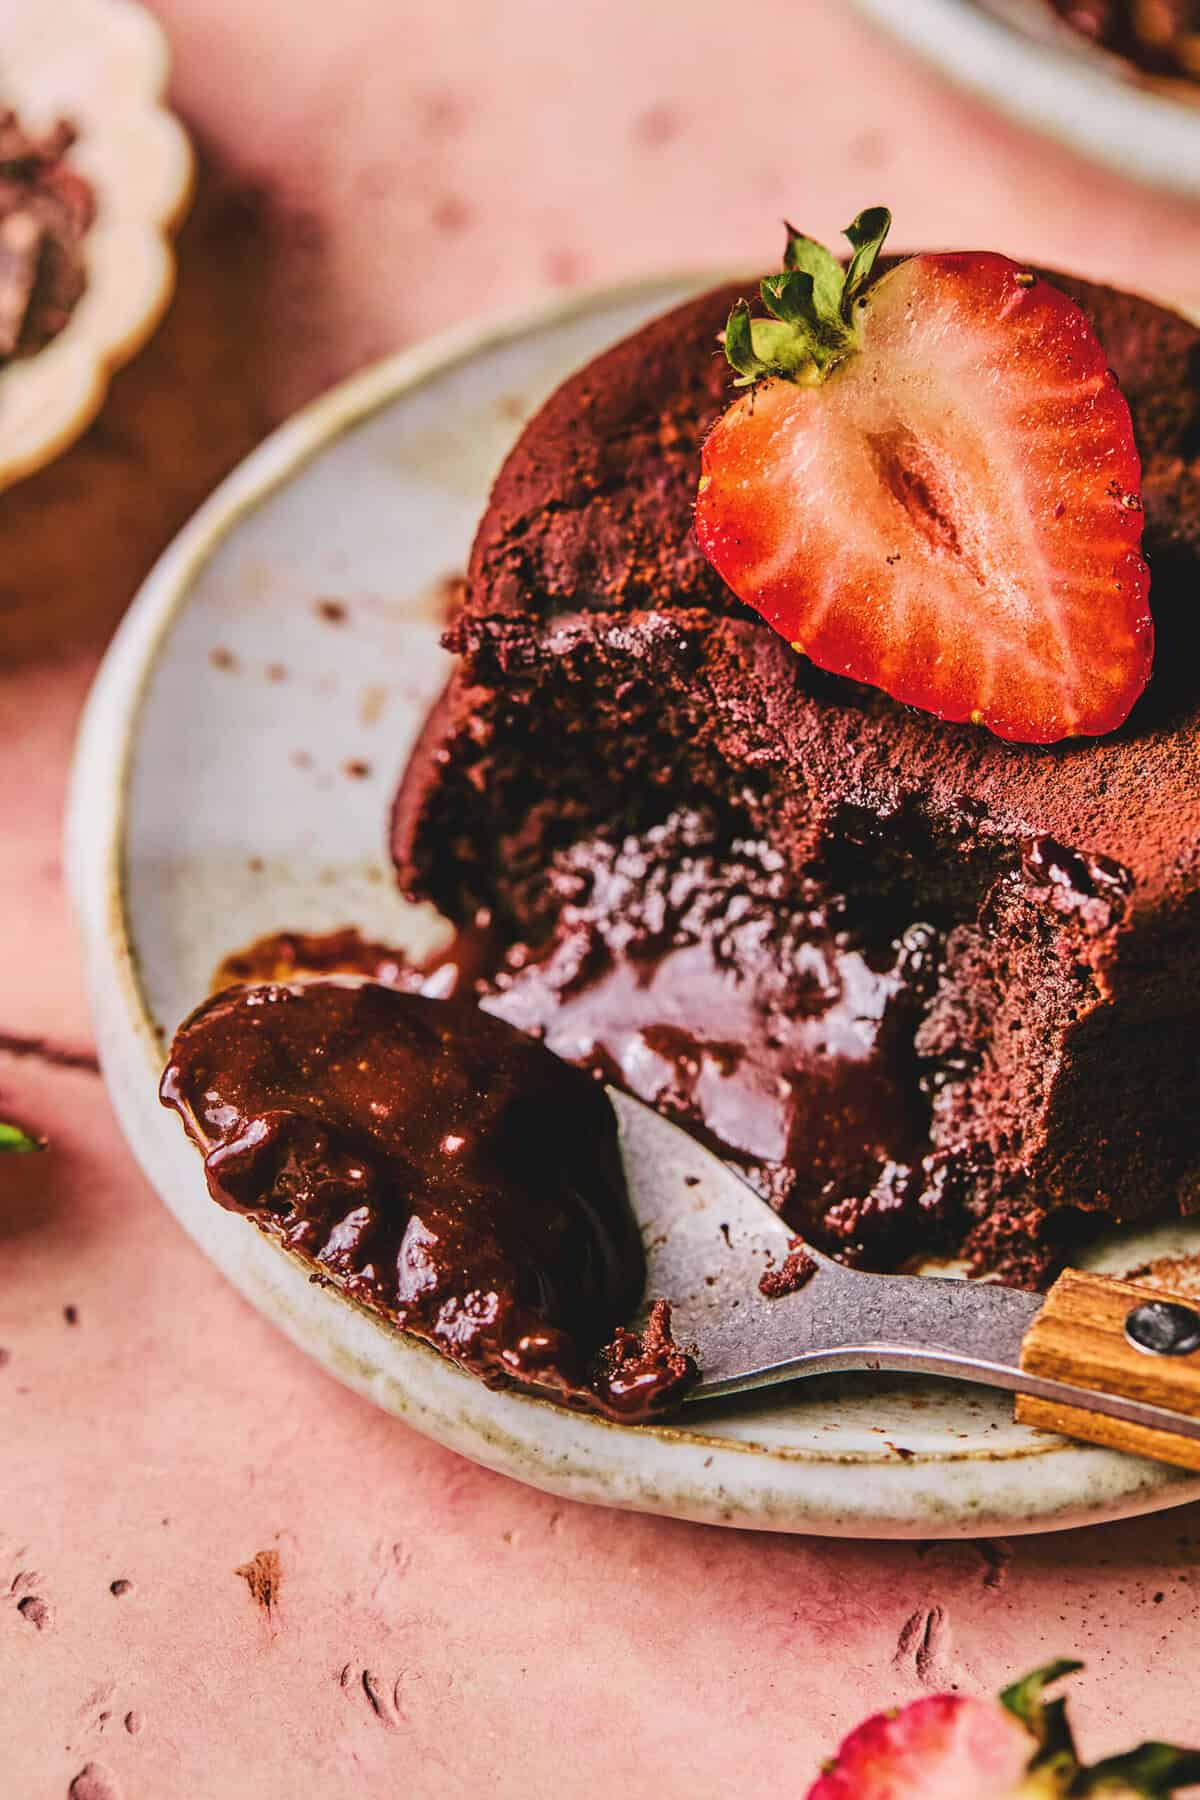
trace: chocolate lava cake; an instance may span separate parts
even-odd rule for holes
[[[1119,732],[1045,747],[1005,742],[976,726],[948,724],[812,665],[733,594],[702,555],[692,531],[701,444],[732,395],[718,337],[740,288],[717,290],[649,325],[568,380],[529,425],[501,471],[475,541],[462,609],[446,639],[460,661],[415,750],[394,804],[393,853],[401,887],[467,932],[484,923],[495,950],[477,987],[484,1005],[682,1120],[731,1157],[799,1230],[835,1253],[878,1268],[961,1250],[977,1269],[1038,1283],[1098,1224],[1200,1209],[1200,628],[1200,332],[1144,299],[1047,273],[1086,313],[1128,400],[1143,465],[1144,539],[1158,649],[1153,681]]]

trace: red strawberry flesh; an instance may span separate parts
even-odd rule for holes
[[[818,666],[872,685],[945,719],[981,723],[1003,738],[1037,743],[1111,731],[1123,722],[1149,677],[1154,646],[1141,541],[1140,465],[1127,406],[1083,313],[1062,293],[1001,255],[967,254],[914,256],[872,283],[855,308],[860,345],[814,386],[769,376],[736,400],[706,440],[695,524],[702,549],[732,589]]]
[[[1026,1785],[1032,1743],[1027,1732],[995,1703],[951,1695],[933,1695],[914,1702],[896,1714],[877,1714],[856,1728],[844,1741],[835,1760],[810,1789],[807,1800],[998,1800],[1043,1792],[1034,1778]]]

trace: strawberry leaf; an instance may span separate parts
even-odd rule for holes
[[[22,1130],[18,1126],[0,1121],[0,1152],[27,1153],[35,1152],[44,1148],[44,1142],[30,1136]]]
[[[1044,1703],[1041,1713],[1039,1729],[1039,1747],[1031,1759],[1030,1771],[1045,1771],[1055,1776],[1065,1786],[1077,1774],[1079,1766],[1072,1731],[1066,1715],[1066,1702],[1061,1698]]]
[[[889,208],[879,206],[864,209],[845,230],[844,234],[852,247],[853,253],[846,276],[841,298],[841,312],[844,319],[849,320],[852,306],[870,280],[878,257],[891,226],[892,218]]]
[[[786,228],[788,235],[784,258],[784,270],[805,273],[811,277],[814,304],[819,314],[831,318],[836,317],[840,309],[845,273],[840,263],[827,248],[788,224]]]
[[[1044,1695],[1047,1686],[1084,1667],[1078,1660],[1059,1659],[1031,1673],[1004,1690],[999,1696],[1001,1704],[1026,1727],[1047,1757],[1073,1750],[1070,1730],[1065,1718],[1063,1701],[1045,1702]]]
[[[820,330],[821,322],[815,298],[815,285],[813,276],[807,271],[786,271],[764,278],[760,285],[760,292],[765,305],[777,319],[807,328],[815,334]]]
[[[728,315],[724,337],[725,356],[741,378],[736,385],[745,385],[760,377],[766,370],[754,348],[751,317],[747,301],[739,300]]]
[[[1178,1788],[1200,1782],[1200,1750],[1188,1750],[1158,1742],[1145,1742],[1129,1752],[1106,1759],[1083,1772],[1081,1794],[1103,1794],[1106,1789],[1129,1790],[1150,1800],[1168,1800]]]

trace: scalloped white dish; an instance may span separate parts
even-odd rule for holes
[[[62,331],[39,352],[0,368],[0,490],[49,462],[84,430],[102,404],[109,378],[148,338],[170,299],[175,271],[170,237],[190,194],[193,158],[183,129],[162,103],[168,69],[167,43],[156,20],[133,0],[54,0],[52,5],[29,3],[0,7],[0,102],[13,107],[29,130],[45,131],[65,117],[79,133],[68,159],[94,190],[97,217],[82,242],[88,285]]]
[[[444,578],[461,569],[493,474],[524,418],[569,370],[700,285],[682,280],[594,295],[502,331],[463,334],[398,356],[337,389],[275,434],[220,488],[164,556],[126,618],[97,681],[80,737],[70,810],[69,861],[105,1078],[124,1131],[153,1184],[198,1243],[253,1303],[330,1371],[418,1429],[485,1465],[564,1496],[730,1525],[856,1536],[970,1536],[1063,1527],[1166,1507],[1200,1496],[1199,1478],[1015,1426],[1004,1397],[965,1385],[873,1376],[829,1378],[686,1412],[678,1424],[625,1428],[512,1392],[497,1392],[319,1286],[281,1249],[209,1199],[200,1162],[156,1096],[165,1038],[206,991],[215,964],[232,949],[281,926],[320,930],[347,923],[420,952],[445,928],[429,911],[405,906],[391,888],[384,825],[389,795],[449,662],[438,646]],[[1106,1251],[1110,1264],[1126,1268],[1196,1246],[1196,1233],[1167,1227]]]
[[[1009,116],[1125,176],[1192,197],[1200,195],[1200,85],[1193,96],[1184,83],[1142,80],[1115,58],[1046,16],[1037,0],[859,0],[858,7],[889,33],[961,86]]]

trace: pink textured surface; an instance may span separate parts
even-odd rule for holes
[[[635,0],[461,0],[452,8],[367,0],[300,15],[285,1],[160,0],[177,59],[176,95],[206,154],[199,203],[183,237],[180,297],[156,341],[116,384],[102,420],[66,460],[4,497],[0,614],[5,853],[0,860],[0,1105],[53,1137],[49,1155],[0,1165],[0,1789],[24,1800],[406,1795],[655,1796],[802,1793],[820,1758],[863,1712],[949,1682],[985,1689],[1053,1652],[1088,1658],[1076,1708],[1089,1748],[1108,1749],[1135,1735],[1200,1734],[1192,1661],[1200,1572],[1200,1512],[1189,1508],[1140,1523],[1000,1546],[855,1545],[732,1534],[558,1504],[454,1459],[342,1391],[301,1358],[229,1290],[156,1203],[122,1145],[95,1075],[59,860],[59,815],[72,733],[87,681],[121,610],[158,551],[214,481],[289,409],[367,358],[456,319],[513,305],[549,288],[684,264],[768,261],[781,213],[830,234],[865,202],[889,200],[901,240],[988,245],[1165,293],[1195,287],[1200,216],[1117,183],[977,112],[822,0],[766,0],[749,14],[704,0],[648,8]],[[268,1611],[237,1570],[267,1550],[278,1554],[278,1588]]]

